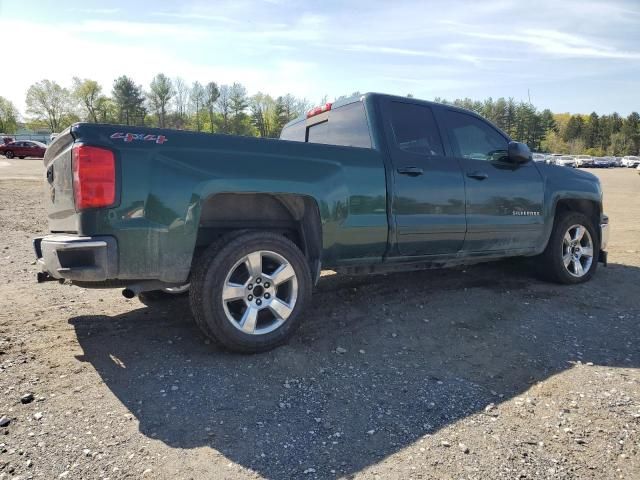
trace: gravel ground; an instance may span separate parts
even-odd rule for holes
[[[185,299],[179,299],[150,309],[135,299],[126,301],[117,290],[86,290],[56,283],[36,284],[30,239],[46,231],[41,184],[13,162],[0,170],[0,479],[24,478],[230,478],[383,478],[460,479],[531,478],[589,479],[640,478],[640,296],[640,175],[625,169],[597,171],[605,189],[605,208],[612,221],[609,268],[601,268],[590,284],[568,287],[544,283],[531,276],[524,261],[511,261],[451,270],[359,277],[324,274],[302,328],[290,344],[267,354],[247,356],[224,353],[209,344],[194,325]],[[40,161],[29,167],[40,175]]]

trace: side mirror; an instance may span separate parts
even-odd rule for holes
[[[532,155],[529,148],[526,144],[512,141],[508,145],[508,160],[515,164],[523,164],[528,162],[532,160]]]

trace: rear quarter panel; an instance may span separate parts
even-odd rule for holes
[[[120,203],[114,208],[79,213],[79,232],[85,235],[112,235],[117,238],[120,252],[119,278],[157,278],[165,281],[180,282],[187,278],[195,245],[202,205],[205,200],[219,193],[288,193],[311,197],[317,204],[322,222],[323,266],[328,267],[352,263],[381,261],[387,245],[388,229],[386,211],[385,171],[381,154],[375,150],[179,131],[83,124],[74,130],[76,141],[115,149],[120,171]],[[110,136],[124,131],[166,136],[166,142],[159,144],[152,141],[126,141]]]

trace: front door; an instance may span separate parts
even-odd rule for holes
[[[542,178],[533,161],[517,165],[508,161],[507,154],[509,139],[486,121],[473,115],[454,110],[442,109],[440,114],[445,117],[443,121],[454,153],[462,168],[466,185],[467,221],[467,233],[464,244],[464,251],[471,252],[528,249],[536,248],[541,244],[544,226],[543,207],[544,186]]]
[[[432,110],[429,106],[396,99],[384,99],[383,103],[385,127],[393,169],[393,187],[392,210],[396,228],[397,255],[406,256],[419,256],[456,253],[462,248],[466,229],[464,201],[465,197],[463,176],[457,159],[445,156],[441,137]]]

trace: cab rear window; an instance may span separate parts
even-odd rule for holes
[[[297,141],[301,142],[305,142],[306,127],[305,122],[306,121],[302,120],[298,122],[287,127],[282,130],[280,137],[281,140]]]
[[[307,126],[305,121],[301,121],[284,129],[279,139],[312,143],[365,148],[371,148],[372,146],[367,119],[363,103],[358,101],[331,110],[327,117],[327,120]]]

